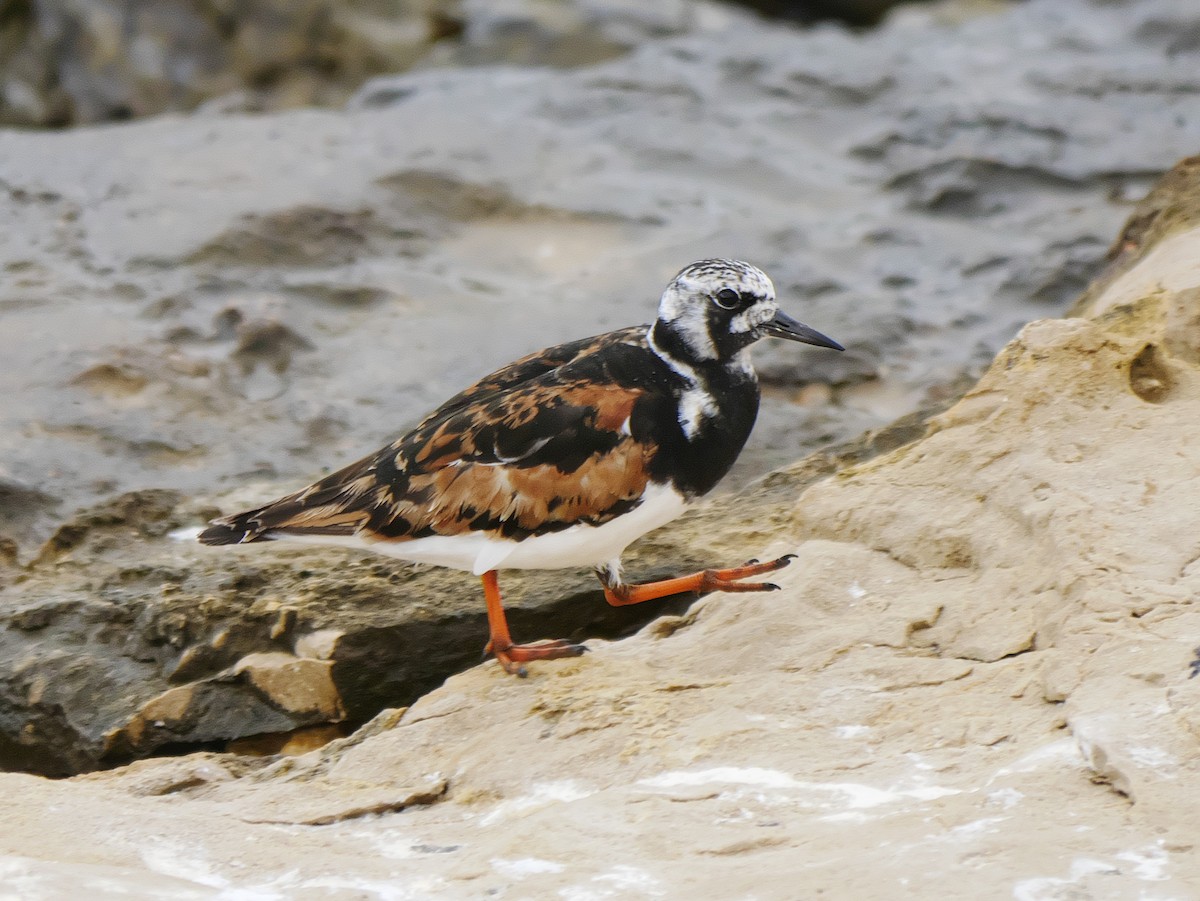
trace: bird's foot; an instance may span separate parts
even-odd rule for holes
[[[554,659],[580,656],[587,652],[587,646],[580,644],[576,644],[566,640],[555,640],[532,644],[515,644],[507,643],[502,646],[494,639],[485,646],[484,655],[494,656],[506,672],[524,678],[527,674],[526,668],[520,664],[528,661]]]
[[[694,590],[701,594],[713,591],[744,592],[774,591],[780,589],[777,584],[769,582],[745,582],[741,580],[779,570],[787,566],[797,555],[786,554],[778,558],[763,563],[753,558],[741,566],[715,570],[705,570],[698,574],[700,578],[698,587]]]
[[[745,592],[777,591],[780,586],[769,582],[746,582],[741,580],[783,569],[795,558],[793,553],[765,562],[751,561],[741,566],[724,569],[710,569],[684,576],[657,582],[637,584],[616,583],[601,576],[605,597],[611,605],[622,606],[684,593],[703,594],[714,591]]]

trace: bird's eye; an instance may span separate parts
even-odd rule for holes
[[[741,297],[738,292],[730,288],[723,288],[715,294],[713,299],[716,304],[724,309],[731,310],[737,308],[741,302]]]

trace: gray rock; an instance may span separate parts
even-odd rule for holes
[[[500,63],[520,65],[580,66],[619,56],[646,39],[707,29],[748,14],[697,0],[676,0],[648,5],[618,0],[583,0],[551,4],[523,1],[505,3],[356,0],[252,0],[248,2],[182,0],[40,0],[16,6],[5,15],[0,53],[0,124],[55,126],[130,119],[164,112],[202,109],[206,114],[339,104],[368,77],[424,66]]]
[[[57,781],[0,773],[6,816],[0,847],[7,887],[29,897],[72,897],[81,883],[136,897],[521,897],[808,898],[1191,898],[1200,880],[1194,830],[1200,795],[1200,680],[1192,678],[1197,642],[1200,374],[1194,333],[1171,334],[1200,293],[1200,180],[1193,160],[1185,190],[1155,191],[1160,223],[1148,222],[1142,253],[1096,291],[1086,316],[1033,322],[1008,344],[976,386],[933,421],[921,439],[807,486],[799,469],[776,475],[773,504],[760,488],[760,542],[799,555],[771,595],[718,594],[621,642],[598,642],[587,657],[532,664],[528,680],[511,679],[494,662],[457,675],[407,709],[386,711],[350,737],[283,759],[207,753],[144,761],[110,772]],[[1166,392],[1151,400],[1139,386],[1152,347]],[[715,520],[670,533],[705,553]],[[280,655],[249,660],[263,682],[296,665]],[[303,644],[315,664],[334,639],[326,634]],[[737,519],[734,503],[712,514]]]
[[[4,17],[5,40],[0,58],[5,90],[0,95],[0,123],[27,125],[58,125],[125,119],[167,111],[192,109],[202,101],[244,88],[242,103],[273,107],[339,102],[367,76],[406,68],[422,57],[440,37],[460,30],[456,5],[417,0],[381,4],[378,0],[281,2],[274,0],[199,2],[192,0],[42,0],[16,6]]]

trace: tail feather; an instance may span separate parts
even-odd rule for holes
[[[196,536],[199,542],[206,545],[224,545],[244,543],[263,540],[271,540],[272,536],[264,531],[260,515],[265,507],[211,521],[210,526]]]
[[[207,545],[224,545],[273,540],[282,536],[347,536],[356,533],[366,515],[364,511],[352,509],[346,510],[333,505],[313,507],[303,495],[292,495],[265,506],[214,520],[197,537],[200,542]]]
[[[271,540],[284,536],[345,536],[354,534],[367,516],[365,505],[367,500],[360,491],[350,491],[355,480],[372,471],[376,463],[375,457],[367,457],[333,473],[311,486],[256,508],[214,520],[197,537],[205,545],[226,545]]]

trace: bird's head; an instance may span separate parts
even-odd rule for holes
[[[693,362],[728,361],[761,337],[772,336],[839,350],[844,349],[840,344],[792,318],[778,308],[773,283],[763,271],[745,262],[719,259],[709,259],[692,263],[679,272],[666,288],[660,302],[655,334],[670,339],[672,354]]]

